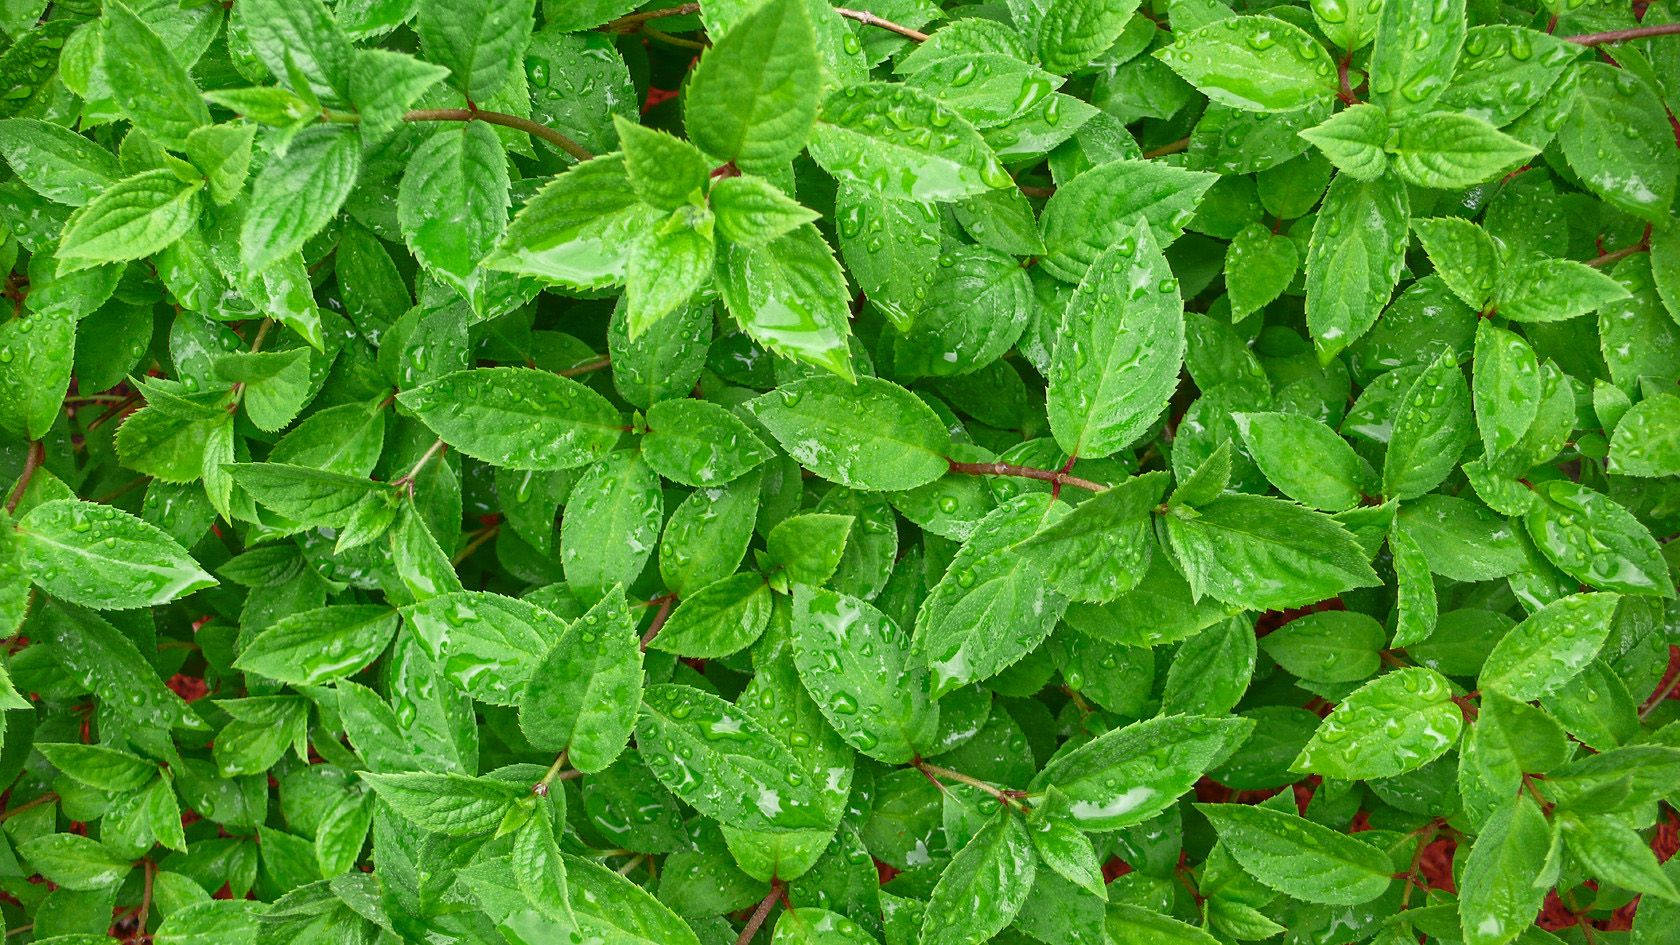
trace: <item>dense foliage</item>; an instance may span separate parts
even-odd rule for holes
[[[0,325],[0,464],[17,477],[0,516],[1,897],[9,942],[193,945],[728,945],[1143,945],[1680,942],[1680,681],[1680,388],[1680,3],[1468,0],[994,0],[722,0],[637,11],[636,0],[2,0],[0,201],[7,317]]]

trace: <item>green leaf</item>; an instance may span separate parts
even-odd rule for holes
[[[931,408],[900,386],[878,378],[860,377],[854,385],[833,377],[811,377],[784,385],[752,401],[749,409],[790,456],[820,476],[851,488],[867,490],[900,490],[914,488],[937,479],[948,471],[949,434]]]
[[[567,750],[570,765],[590,774],[607,768],[625,748],[633,727],[642,686],[642,654],[637,642],[636,625],[626,605],[622,591],[615,589],[575,622],[554,643],[531,674],[518,703],[520,729],[534,746],[549,751]]]
[[[1377,181],[1389,167],[1389,158],[1385,146],[1389,143],[1390,129],[1389,116],[1381,107],[1367,103],[1355,105],[1337,112],[1320,124],[1300,132],[1300,137],[1311,143],[1342,173],[1362,181]]]
[[[632,244],[659,219],[658,211],[642,202],[631,185],[623,155],[613,154],[586,161],[558,176],[530,199],[510,223],[496,248],[482,260],[484,267],[525,275],[581,290],[598,289],[624,282]],[[427,213],[425,219],[438,221],[441,247],[462,235],[448,228],[451,210],[445,202],[437,204],[437,214]],[[442,201],[448,192],[416,188],[416,203]],[[484,180],[475,176],[472,186],[481,187]],[[463,141],[462,159],[469,153]]]
[[[62,126],[38,119],[18,117],[0,121],[0,151],[18,178],[45,197],[72,206],[81,206],[91,201],[116,181],[120,174],[117,162],[110,153],[85,137]]]
[[[84,836],[57,833],[33,838],[20,844],[18,852],[38,871],[60,887],[70,890],[93,890],[112,885],[126,875],[134,865],[131,860],[117,855],[98,841]]]
[[[840,563],[856,522],[854,516],[817,512],[790,516],[777,524],[766,537],[766,559],[782,568],[783,573],[772,578],[778,583],[824,584],[833,576]]]
[[[717,281],[725,304],[746,334],[778,354],[823,368],[848,381],[855,376],[849,358],[849,315],[844,277],[827,243],[814,225],[805,224],[762,246],[726,246],[719,248]]]
[[[1558,129],[1558,142],[1569,164],[1585,184],[1615,208],[1662,226],[1675,196],[1680,163],[1662,107],[1652,89],[1636,74],[1599,61],[1576,65],[1580,87],[1573,99],[1573,108]]]
[[[1261,639],[1260,645],[1268,655],[1290,673],[1304,680],[1327,684],[1358,682],[1372,676],[1381,665],[1380,653],[1384,642],[1383,627],[1373,618],[1357,612],[1332,610],[1308,614],[1291,621]]]
[[[1435,488],[1456,466],[1459,456],[1474,436],[1470,390],[1453,355],[1449,352],[1439,356],[1418,376],[1397,404],[1392,433],[1383,466],[1383,494],[1390,499],[1413,499]]]
[[[1051,584],[1061,593],[1075,600],[1098,602],[1114,600],[1141,582],[1153,557],[1152,514],[1162,501],[1167,483],[1166,473],[1152,472],[1130,478],[1086,500],[1018,545],[1018,551],[1035,561]]]
[[[248,39],[252,50],[274,76],[295,82],[299,76],[306,81],[308,94],[325,99],[347,99],[350,87],[352,47],[325,6],[318,0],[255,0],[234,11],[235,21]]]
[[[1536,355],[1526,341],[1513,333],[1494,326],[1484,319],[1477,326],[1473,367],[1473,389],[1475,416],[1487,457],[1496,457],[1516,446],[1532,424],[1538,412],[1541,392],[1541,375]]]
[[[1628,297],[1628,290],[1613,278],[1593,268],[1572,260],[1541,259],[1508,268],[1493,295],[1498,314],[1512,321],[1528,323],[1561,321],[1594,311],[1611,303]]]
[[[992,189],[1012,186],[1012,180],[977,131],[948,106],[912,87],[890,83],[867,83],[834,90],[822,103],[811,145],[811,158],[843,183],[868,188],[890,198],[934,202],[954,201]]]
[[[1326,717],[1294,763],[1293,768],[1351,780],[1390,777],[1419,768],[1438,758],[1455,745],[1464,725],[1460,709],[1452,700],[1451,684],[1436,671],[1422,667],[1407,667],[1380,676],[1351,693]]]
[[[1065,75],[1086,66],[1111,47],[1120,36],[1139,5],[1129,0],[1108,3],[1103,0],[1051,0],[1038,8],[1044,12],[1037,25],[1038,58],[1050,72]]]
[[[537,470],[566,469],[586,465],[606,455],[617,442],[623,429],[617,411],[605,399],[577,381],[542,371],[506,367],[460,370],[399,394],[399,401],[450,445],[473,457],[495,465]]]
[[[706,281],[712,270],[715,246],[713,232],[714,222],[708,210],[683,205],[652,233],[646,235],[633,247],[628,264],[626,302],[630,332],[638,335],[675,309],[684,306]]]
[[[689,658],[714,659],[736,653],[753,643],[763,632],[771,617],[771,593],[763,577],[754,573],[740,573],[699,588],[675,607],[661,632],[649,644],[649,648]]]
[[[455,591],[434,596],[404,609],[405,624],[441,673],[477,700],[495,705],[518,706],[528,680],[553,646],[568,632],[566,626],[552,612],[529,602],[487,592]]]
[[[1628,476],[1659,477],[1680,475],[1680,397],[1670,394],[1658,393],[1635,404],[1616,424],[1610,442],[1609,467],[1615,473]]]
[[[468,122],[436,132],[415,152],[406,169],[398,192],[397,209],[405,240],[419,263],[466,295],[481,281],[474,271],[497,243],[508,223],[509,185],[506,156],[499,139],[486,123]],[[427,0],[447,4],[457,0]]]
[[[348,521],[357,505],[367,496],[381,490],[381,484],[362,478],[304,467],[273,463],[256,464],[232,464],[225,467],[234,482],[260,504],[300,524],[338,526]]]
[[[1413,219],[1412,227],[1440,277],[1458,298],[1473,309],[1479,311],[1485,309],[1493,298],[1501,270],[1498,245],[1485,230],[1459,217]]]
[[[1525,518],[1525,526],[1536,547],[1559,569],[1585,584],[1606,590],[1645,595],[1674,596],[1674,583],[1660,549],[1650,531],[1632,513],[1608,497],[1571,481],[1552,481],[1536,488],[1537,501]]]
[[[1293,281],[1300,270],[1300,252],[1294,241],[1285,236],[1273,233],[1262,224],[1254,223],[1243,228],[1232,240],[1225,259],[1226,279],[1233,321],[1239,322],[1279,298]]]
[[[1399,121],[1387,146],[1395,172],[1405,180],[1418,186],[1442,189],[1463,189],[1490,179],[1522,162],[1536,153],[1537,149],[1500,131],[1484,120],[1468,115],[1451,112],[1431,112],[1405,117]]]
[[[1558,826],[1572,857],[1584,867],[1604,882],[1670,902],[1680,901],[1680,891],[1660,867],[1649,845],[1634,830],[1610,815],[1577,815],[1565,813],[1558,817]]]
[[[1208,595],[1235,606],[1260,610],[1296,607],[1320,601],[1352,588],[1375,585],[1379,582],[1358,542],[1336,520],[1285,501],[1267,497],[1227,494],[1195,509],[1180,507],[1164,519],[1170,543],[1196,596]]]
[[[714,183],[708,195],[709,204],[716,216],[719,235],[733,243],[749,246],[762,246],[817,218],[816,212],[804,207],[777,187],[764,179],[752,176],[737,176],[722,179]]]
[[[1339,175],[1332,183],[1314,222],[1305,265],[1307,323],[1321,360],[1327,360],[1368,331],[1387,304],[1403,268],[1410,211],[1405,186],[1388,177],[1365,183]]]
[[[1084,281],[1095,260],[1121,241],[1133,238],[1140,221],[1148,224],[1157,246],[1172,244],[1191,219],[1203,195],[1218,178],[1214,175],[1185,169],[1155,161],[1117,160],[1095,166],[1059,186],[1045,205],[1039,223],[1046,250],[1039,262],[1055,277],[1072,282]]]
[[[614,125],[624,152],[626,165],[632,186],[645,202],[665,210],[673,210],[695,201],[706,183],[710,169],[701,153],[692,145],[675,137],[632,122],[620,115],[614,115]]]
[[[691,141],[718,160],[737,162],[754,169],[788,160],[802,150],[815,125],[821,89],[808,70],[816,54],[816,36],[806,4],[799,0],[769,0],[733,26],[702,56],[686,91],[684,117]]]
[[[243,648],[235,665],[247,671],[295,685],[314,685],[355,674],[381,654],[397,630],[398,616],[394,609],[376,605],[337,605],[291,615],[280,619]]]
[[[163,604],[216,583],[181,547],[160,530],[120,510],[93,503],[64,499],[39,504],[18,521],[21,561],[25,573],[46,592],[62,600],[98,608],[119,609]]]
[[[799,907],[783,912],[776,925],[771,945],[876,945],[876,939],[856,923],[840,914],[819,907]]]
[[[636,726],[637,742],[650,769],[667,789],[704,814],[742,829],[775,832],[822,826],[825,817],[818,805],[818,788],[802,772],[798,761],[783,743],[745,713],[716,696],[687,686],[664,684],[647,687]]]
[[[652,553],[663,517],[659,478],[636,452],[622,451],[611,454],[585,471],[573,488],[561,526],[561,557],[571,590],[582,600],[592,601],[607,593],[616,584],[629,584],[640,572]]]
[[[793,657],[801,679],[832,728],[855,749],[888,764],[903,764],[935,746],[939,708],[931,699],[929,674],[924,664],[910,653],[910,638],[891,618],[866,601],[833,591],[795,585],[792,624]]]
[[[1556,691],[1589,665],[1603,646],[1611,630],[1612,617],[1621,598],[1613,593],[1584,593],[1562,597],[1545,605],[1508,631],[1493,648],[1482,667],[1478,685],[1481,689],[1500,692],[1514,699],[1529,701]]]
[[[159,770],[156,764],[125,751],[104,746],[73,743],[37,743],[34,747],[47,761],[61,772],[83,784],[106,791],[123,792],[136,790],[155,777]]]
[[[1214,102],[1242,109],[1261,111],[1287,111],[1331,98],[1337,90],[1336,68],[1325,49],[1304,30],[1287,21],[1267,16],[1228,16],[1175,37],[1175,42],[1155,55]]]
[[[1465,0],[1430,0],[1424,3],[1385,3],[1379,16],[1369,68],[1371,94],[1374,101],[1396,114],[1423,111],[1444,93],[1458,63],[1467,32]]]
[[[253,143],[257,129],[253,123],[241,123],[204,126],[190,133],[185,144],[184,153],[193,166],[203,173],[213,200],[219,205],[225,205],[240,197],[250,170]]]
[[[47,436],[57,420],[73,377],[75,344],[77,332],[76,314],[67,308],[12,318],[0,325],[0,351],[11,358],[0,357],[0,382],[6,386],[0,393],[0,422],[32,439],[41,439]]]
[[[1539,909],[1545,892],[1540,878],[1551,844],[1552,831],[1544,815],[1528,796],[1520,794],[1490,818],[1476,838],[1465,861],[1460,883],[1459,910],[1464,939],[1467,945],[1504,945],[1523,933]]]
[[[1048,394],[1050,426],[1057,442],[1070,456],[1103,457],[1132,444],[1155,422],[1177,385],[1184,352],[1183,306],[1176,279],[1150,230],[1141,226],[1095,260],[1067,307],[1050,366]]]
[[[142,258],[166,248],[188,231],[195,222],[196,202],[194,198],[203,184],[184,184],[169,170],[147,170],[116,183],[72,214],[66,224],[56,253],[61,275],[104,264]]]
[[[1026,493],[1000,505],[982,520],[920,607],[915,620],[915,645],[932,672],[935,699],[961,686],[996,675],[1032,651],[1048,636],[1068,602],[1049,585],[1033,560],[1017,553],[1014,548],[1063,512],[1042,493]]]
[[[361,772],[360,776],[374,792],[403,818],[424,831],[451,837],[466,837],[490,832],[498,827],[518,800],[529,795],[529,786],[498,779],[457,774],[420,772],[386,773]]]
[[[1212,823],[1224,848],[1249,874],[1266,886],[1299,900],[1330,905],[1357,905],[1377,898],[1389,887],[1393,870],[1386,853],[1381,849],[1308,820],[1267,807],[1230,804],[1196,804],[1196,808]]]
[[[176,58],[169,46],[140,18],[119,0],[105,5],[100,58],[112,96],[125,114],[140,128],[166,146],[181,148],[190,132],[211,122],[209,113],[190,74]]]
[[[715,404],[693,399],[672,399],[653,404],[647,411],[648,431],[642,442],[643,457],[653,469],[665,478],[696,487],[721,485],[735,479],[761,464],[771,456],[771,451],[747,425],[730,411]]]
[[[1003,808],[963,846],[942,872],[929,899],[917,941],[919,945],[977,945],[990,940],[1019,914],[1033,885],[1038,860],[1022,820]]]
[[[355,185],[360,164],[361,142],[354,129],[347,126],[322,125],[304,130],[291,140],[284,154],[273,156],[254,182],[251,202],[244,216],[241,236],[242,264],[254,271],[295,252],[334,217]]]
[[[1112,729],[1071,750],[1052,758],[1032,780],[1031,791],[1053,787],[1068,799],[1068,817],[1085,831],[1114,830],[1143,822],[1172,805],[1208,770],[1220,764],[1250,735],[1254,722],[1236,717],[1214,718],[1168,715]]]
[[[454,82],[469,99],[482,102],[502,88],[518,70],[532,31],[534,0],[420,0],[415,25],[428,58],[447,66],[454,75]]]
[[[1287,497],[1322,511],[1340,512],[1357,506],[1374,485],[1375,475],[1368,463],[1342,438],[1320,421],[1296,414],[1260,412],[1235,414],[1233,418],[1249,454],[1269,481]]]

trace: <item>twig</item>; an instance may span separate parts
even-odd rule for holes
[[[770,889],[749,918],[741,933],[736,940],[736,945],[746,945],[752,940],[764,923],[775,903],[781,897],[783,886],[782,882],[778,879],[772,881]]]
[[[0,823],[16,815],[37,807],[58,801],[60,796],[55,792],[50,791],[18,806],[0,812]]]
[[[474,108],[453,109],[424,109],[407,111],[403,117],[403,121],[414,122],[457,121],[468,122],[476,120],[521,131],[544,140],[566,152],[581,162],[593,158],[594,154],[572,139],[558,131],[535,121],[514,115]]]
[[[924,42],[929,38],[928,34],[919,31],[885,19],[867,11],[863,11],[844,8],[835,8],[835,12],[843,17],[851,19],[863,24],[885,29],[916,42]]]
[[[1029,796],[1027,792],[1000,788],[967,774],[916,758],[911,764],[936,784],[941,784],[940,778],[968,785],[988,794],[1001,803],[1025,811],[1026,807],[1020,799]]]
[[[501,522],[499,520],[478,530],[464,547],[451,558],[451,565],[458,565],[470,556],[499,533]]]
[[[675,594],[668,594],[656,599],[658,610],[657,610],[648,629],[643,635],[640,642],[641,649],[645,651],[650,644],[658,635],[669,618],[672,609],[677,599]]]
[[[610,366],[612,362],[610,354],[605,354],[596,358],[556,372],[561,376],[570,378],[604,369]]]
[[[25,464],[18,481],[10,494],[6,503],[6,510],[9,515],[15,511],[36,472],[44,462],[44,446],[40,440],[31,441],[26,455]]]
[[[413,484],[426,465],[436,456],[448,447],[442,439],[438,438],[416,462],[407,473],[391,483],[394,487],[412,489]]]
[[[547,797],[551,785],[559,778],[569,755],[569,747],[560,752],[554,761],[545,773],[542,779],[532,786],[532,793],[539,797]]]
[[[1564,37],[1565,41],[1579,45],[1592,47],[1603,44],[1646,38],[1654,36],[1680,34],[1680,23],[1662,24]]]
[[[1189,148],[1191,138],[1185,137],[1143,153],[1143,158],[1153,158],[1185,151]]]
[[[950,473],[957,474],[993,476],[1010,476],[1028,478],[1050,483],[1054,486],[1072,486],[1093,492],[1106,491],[1108,487],[1100,483],[1074,476],[1064,471],[1049,470],[1003,463],[971,463],[948,460]]]

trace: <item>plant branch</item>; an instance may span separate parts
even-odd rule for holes
[[[16,807],[0,812],[0,823],[14,816],[43,805],[59,800],[59,795],[55,792],[50,791]]]
[[[604,369],[611,365],[611,354],[605,354],[596,358],[556,372],[561,376],[570,378]]]
[[[1596,268],[1607,266],[1629,256],[1642,252],[1650,251],[1651,226],[1647,226],[1640,240],[1629,246],[1609,252],[1604,253],[1594,259],[1586,261],[1585,265]]]
[[[418,476],[429,462],[447,448],[446,443],[439,437],[404,475],[391,484],[400,488],[411,488]]]
[[[7,514],[14,513],[18,505],[37,471],[44,463],[44,445],[37,439],[29,444],[24,466],[19,478],[6,503]]]
[[[677,6],[630,14],[614,20],[601,27],[603,31],[615,33],[631,33],[643,29],[644,24],[657,19],[694,14],[700,11],[701,5],[697,3],[690,3]],[[867,25],[887,30],[916,42],[922,42],[928,39],[927,34],[881,17],[868,11],[836,7],[835,13],[842,17]]]
[[[404,114],[403,120],[410,122],[425,122],[454,121],[467,122],[476,120],[521,131],[546,141],[572,156],[580,162],[590,160],[595,155],[574,140],[554,129],[529,119],[514,115],[474,108],[411,110]]]
[[[772,881],[770,889],[754,910],[736,941],[736,945],[748,945],[763,925],[775,903],[782,896],[783,886],[781,880],[777,879]]]
[[[1186,151],[1190,145],[1190,137],[1184,137],[1143,153],[1143,158],[1153,158]]]
[[[539,797],[546,797],[552,784],[561,777],[562,771],[568,759],[569,747],[560,752],[554,761],[545,773],[542,779],[532,786],[532,793]]]
[[[970,786],[990,795],[1001,803],[1024,811],[1026,807],[1019,800],[1027,796],[1027,792],[1000,788],[967,774],[922,760],[918,758],[911,762],[922,774],[943,787],[941,779],[952,781]]]
[[[664,627],[677,600],[676,594],[667,594],[655,599],[658,603],[648,602],[658,608],[648,629],[640,639],[640,648],[645,651],[650,644],[657,636]]]
[[[1106,485],[1072,475],[1066,471],[1050,470],[1004,463],[969,463],[948,459],[950,473],[957,474],[993,476],[1013,476],[1033,479],[1050,483],[1055,487],[1072,486],[1093,492],[1107,491]]]
[[[1563,37],[1568,42],[1588,47],[1656,36],[1680,34],[1680,23],[1668,23],[1640,27]]]
[[[835,12],[843,17],[851,19],[863,24],[885,29],[918,43],[925,41],[929,38],[928,34],[919,31],[885,19],[867,11],[856,10],[844,8],[836,8]]]

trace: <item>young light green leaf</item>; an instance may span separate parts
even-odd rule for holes
[[[573,468],[589,464],[607,454],[618,441],[623,428],[617,412],[605,398],[576,381],[542,371],[506,367],[460,370],[399,394],[399,400],[447,443],[468,455],[499,466],[540,470]]]
[[[520,729],[535,747],[550,751],[567,751],[570,764],[582,772],[595,773],[608,767],[623,752],[633,727],[642,685],[642,657],[633,620],[620,589],[615,589],[565,630],[532,672],[518,701]]]
[[[37,505],[18,521],[19,553],[24,573],[48,594],[60,599],[95,608],[120,609],[164,604],[216,583],[179,545],[159,529],[113,507],[62,498]]]
[[[1383,675],[1352,692],[1325,718],[1293,764],[1295,771],[1309,770],[1348,780],[1390,777],[1416,769],[1440,757],[1456,743],[1464,725],[1461,711],[1452,700],[1451,684],[1441,674],[1425,667],[1407,667]]]
[[[806,4],[799,0],[770,0],[736,23],[700,59],[685,95],[685,122],[692,141],[715,158],[757,169],[790,159],[803,148],[815,124],[821,87],[808,70],[816,52],[816,36]]]
[[[1331,98],[1337,90],[1336,68],[1325,49],[1299,26],[1271,16],[1231,16],[1215,20],[1189,32],[1175,36],[1175,42],[1156,53],[1163,62],[1215,102],[1247,110],[1266,111],[1287,111]]]
[[[1183,305],[1174,275],[1149,228],[1140,226],[1095,260],[1068,305],[1052,358],[1048,394],[1050,427],[1059,445],[1070,455],[1102,458],[1130,445],[1153,424],[1176,388],[1184,353]]]
[[[834,730],[854,748],[887,764],[902,764],[935,747],[939,707],[931,700],[929,674],[924,664],[910,653],[910,638],[891,618],[866,601],[833,591],[795,585],[792,624],[793,657],[802,681]]]
[[[1610,633],[1619,595],[1608,593],[1584,593],[1562,597],[1542,607],[1507,632],[1492,649],[1482,667],[1478,684],[1481,689],[1500,692],[1514,699],[1529,701],[1558,690],[1593,661]]]
[[[636,726],[638,745],[649,768],[665,787],[704,814],[743,829],[774,832],[820,827],[825,817],[818,805],[818,788],[801,771],[800,763],[783,743],[745,713],[716,696],[684,685],[664,684],[647,687]]]
[[[901,386],[876,378],[859,378],[854,386],[834,377],[811,377],[784,385],[750,402],[750,410],[790,456],[822,477],[852,488],[867,490],[904,490],[930,482],[947,472],[950,436],[933,410]]]
[[[315,685],[352,675],[371,663],[386,647],[398,628],[398,612],[385,606],[348,604],[330,606],[284,617],[244,646],[235,665],[246,671],[296,685]]]

